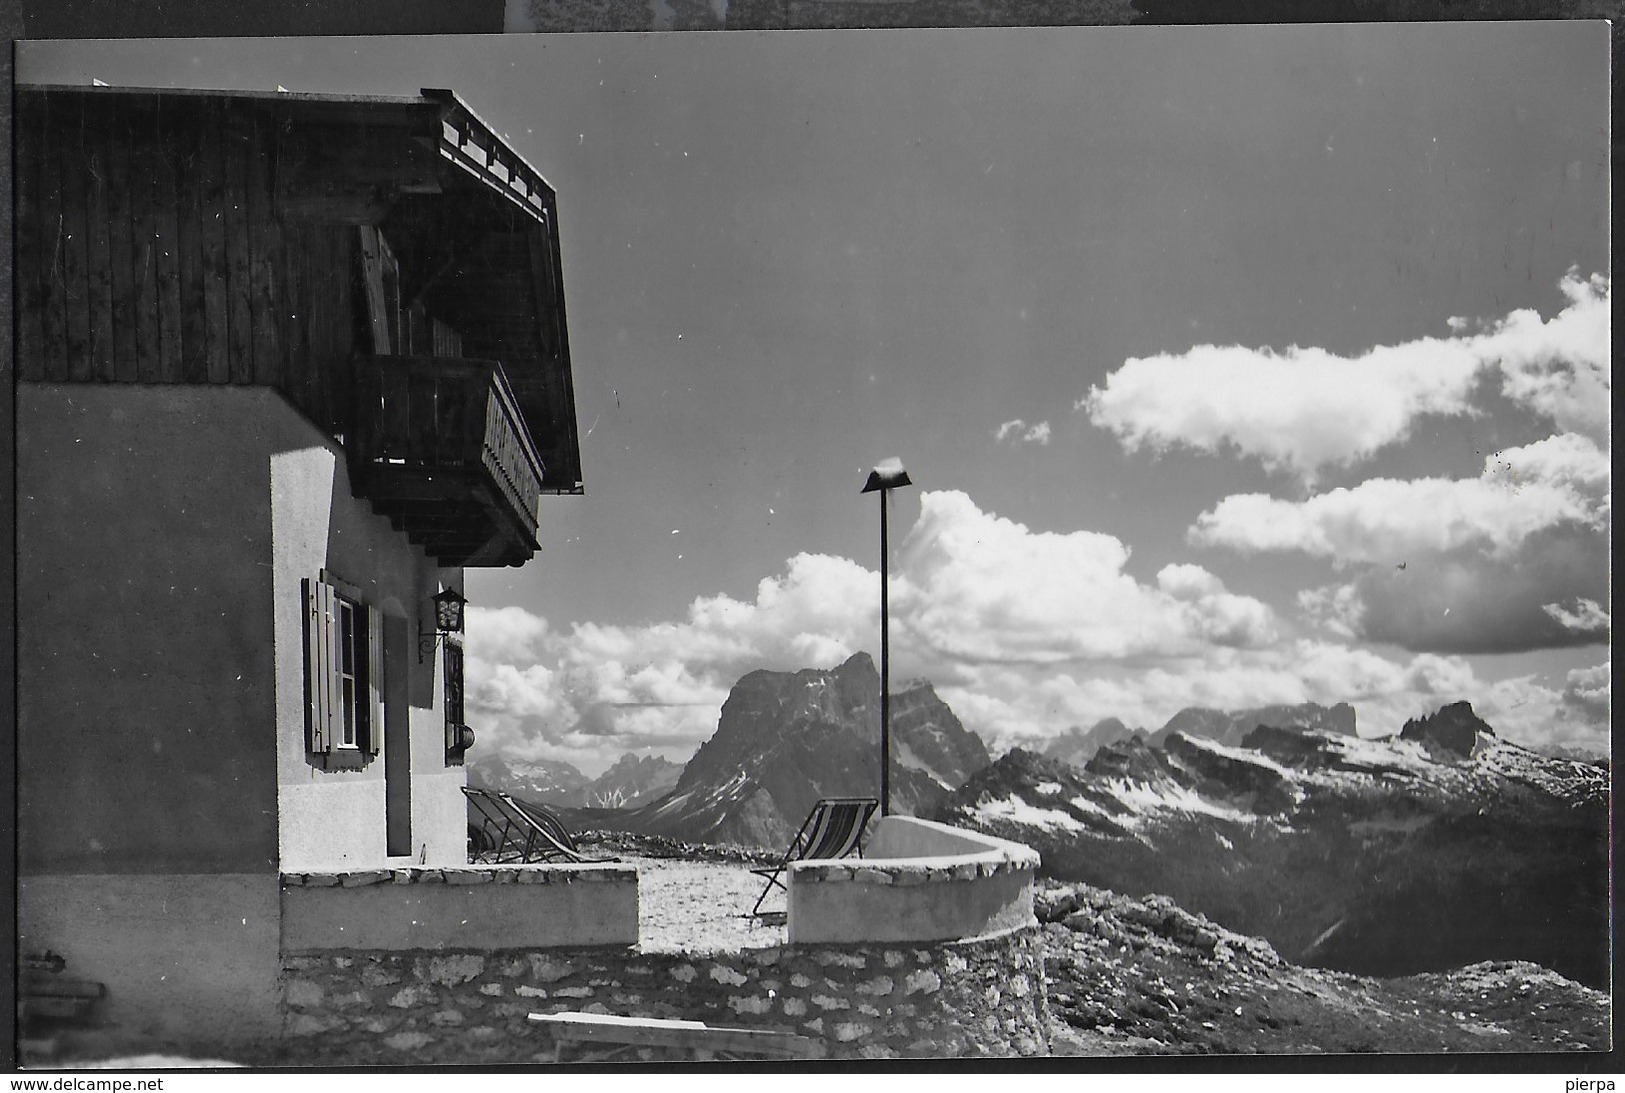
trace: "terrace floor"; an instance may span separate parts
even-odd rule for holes
[[[622,855],[622,860],[636,864],[639,872],[639,947],[645,952],[714,952],[778,946],[786,942],[786,927],[765,925],[748,914],[767,881],[749,872],[750,866],[742,863],[685,861]],[[762,909],[783,911],[786,903],[783,891],[776,891]]]

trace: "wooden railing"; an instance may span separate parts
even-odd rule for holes
[[[371,356],[355,361],[355,409],[345,443],[353,458],[374,472],[440,476],[437,489],[455,488],[455,483],[481,472],[522,521],[526,536],[535,536],[544,469],[501,365],[494,361],[455,358]],[[437,495],[431,491],[421,495],[426,501]]]

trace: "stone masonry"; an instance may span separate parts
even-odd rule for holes
[[[527,1014],[569,1011],[702,1020],[714,1025],[771,1028],[813,1037],[824,1057],[855,1059],[1044,1055],[1049,1049],[1041,935],[1035,926],[980,939],[923,944],[799,945],[707,954],[643,953],[634,949],[452,951],[349,951],[285,955],[281,990],[285,1045],[291,1062],[315,1065],[509,1064],[552,1061],[554,1044],[544,1028],[527,1020]]]

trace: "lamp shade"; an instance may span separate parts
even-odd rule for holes
[[[464,627],[464,610],[467,600],[454,589],[448,588],[436,594],[433,599],[435,605],[436,627],[441,633],[461,633]]]
[[[884,461],[876,466],[871,472],[861,492],[865,493],[911,485],[911,480],[899,459],[893,458]]]

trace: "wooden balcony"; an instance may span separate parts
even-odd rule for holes
[[[443,566],[506,566],[523,564],[537,550],[536,532],[544,469],[500,363],[456,358],[371,356],[354,360],[354,403],[344,438],[353,489]]]

